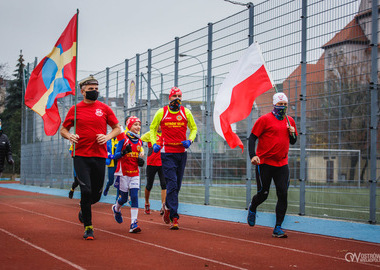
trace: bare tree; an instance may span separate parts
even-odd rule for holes
[[[9,67],[7,63],[0,63],[0,78],[5,79],[9,79],[8,71],[6,71],[10,68]]]
[[[337,52],[334,56],[334,67],[330,69],[326,70],[326,83],[329,93],[324,102],[323,106],[327,108],[325,117],[329,117],[331,125],[329,130],[325,130],[331,134],[332,148],[341,149],[360,150],[364,157],[368,159],[369,141],[370,87],[370,61],[366,61],[354,54],[348,56]],[[351,154],[350,157],[349,167],[340,173],[346,173],[349,180],[355,179],[355,172],[359,157],[355,154]]]

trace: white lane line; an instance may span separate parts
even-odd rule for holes
[[[169,248],[149,242],[143,241],[133,238],[123,235],[118,234],[113,232],[96,228],[98,229],[95,230],[100,231],[116,236],[124,238],[140,243],[148,245],[159,248],[176,253],[183,255],[192,257],[197,259],[204,260],[208,262],[211,262],[225,266],[236,269],[247,270],[249,269],[243,268],[226,263],[219,261],[207,258],[184,252]]]
[[[239,267],[234,265],[211,259],[180,251],[159,245],[152,243],[140,240],[130,237],[118,234],[110,231],[97,228],[96,229],[96,230],[116,236],[131,240],[139,243],[152,246],[179,254],[186,256],[191,257],[209,262],[213,262],[213,263],[229,267],[235,269],[243,270],[247,270],[249,269]],[[0,203],[23,211],[42,216],[67,223],[73,224],[78,226],[82,226],[82,224],[80,224],[69,221],[51,216],[33,211],[20,208],[16,206],[3,203]],[[36,246],[36,248],[40,249],[42,248],[40,248]],[[59,257],[57,256],[57,258],[61,258]],[[32,245],[34,244],[29,243]],[[84,268],[79,268],[82,269]]]
[[[274,248],[286,250],[295,252],[305,254],[322,257],[347,262],[345,258],[331,256],[318,253],[291,248],[278,246],[279,245],[274,245],[263,242],[256,241],[239,238],[213,233],[187,228],[181,226],[181,230],[186,230],[198,233],[205,234],[217,237],[240,241],[269,247]],[[353,262],[356,263],[365,265],[374,266],[380,268],[380,265],[376,265],[362,262]],[[143,221],[145,222],[153,224],[164,225],[164,224],[153,221],[145,220]],[[108,215],[112,215],[112,214],[97,211],[95,212]],[[332,238],[336,239],[337,238],[331,237],[325,237],[328,238]],[[372,244],[376,245],[377,244],[371,243],[368,244]],[[342,239],[345,240],[351,240],[349,239]],[[303,233],[301,234],[305,234],[307,233]],[[337,239],[341,240],[340,238]]]
[[[261,242],[250,240],[223,235],[192,229],[181,226],[181,230],[186,230],[218,237],[245,242],[254,244],[268,246],[266,247],[281,249],[295,252],[303,254],[305,254],[322,257],[347,262],[344,258],[331,256],[318,253],[291,248],[274,245],[263,242]],[[362,262],[350,262],[365,265],[376,267],[380,268],[380,265],[376,265]],[[164,225],[164,224],[152,221],[144,220],[144,222],[145,222],[153,224]],[[100,214],[113,215],[110,213],[106,213],[99,211],[92,211]],[[348,241],[351,239],[343,239],[331,237],[325,237],[327,238],[331,238]],[[115,234],[113,233],[108,231],[104,231],[102,232],[107,232],[111,234]],[[223,222],[233,223],[234,222],[224,221],[220,221]],[[136,240],[133,238],[125,237],[132,240]],[[364,242],[367,244],[372,244],[370,243]],[[125,236],[119,235],[120,236],[124,237]],[[207,218],[203,218],[201,219],[205,219]],[[99,230],[100,232],[100,229],[96,229]],[[372,243],[375,245],[377,244]],[[192,217],[195,218],[197,217]],[[242,223],[237,223],[240,224]],[[320,235],[315,235],[318,236]],[[355,240],[350,240],[353,241]]]
[[[377,243],[354,239],[344,238],[336,236],[332,236],[319,234],[310,233],[306,232],[292,230],[288,229],[293,233],[291,234],[300,234],[307,235],[315,237],[331,239],[337,240],[345,242],[352,242],[356,243],[361,242],[367,245],[372,245],[378,247],[379,247],[379,244]],[[232,224],[238,226],[246,223],[244,223],[224,220],[213,219],[212,218],[213,222],[224,223]],[[67,207],[71,208],[75,208],[74,207],[65,205],[59,203],[51,202],[47,202],[40,199],[36,199],[36,200],[40,200],[44,202],[44,203],[58,205]],[[193,216],[189,215],[183,214],[190,218],[197,219],[211,220],[204,217]],[[112,215],[112,212],[111,214],[98,211],[95,210],[94,213],[96,213],[108,215]],[[267,228],[267,226],[257,225],[255,226],[262,228]],[[155,224],[159,224],[161,223],[157,223]],[[106,204],[108,203],[103,203]],[[151,221],[146,221],[149,222]]]
[[[344,258],[336,257],[313,252],[307,251],[291,248],[274,245],[263,242],[261,242],[250,240],[222,235],[214,233],[187,228],[182,227],[181,225],[181,230],[186,230],[198,233],[205,234],[217,237],[233,240],[255,244],[272,248],[281,249],[289,251],[316,256],[347,262]],[[376,265],[362,262],[352,262],[355,263],[378,267],[380,268],[380,265]],[[162,225],[162,223],[156,223],[158,222],[144,220],[144,222]]]
[[[289,229],[288,231],[290,231],[295,234],[299,234],[311,236],[320,238],[324,238],[336,240],[344,242],[352,242],[356,243],[360,242],[367,245],[372,245],[378,247],[380,246],[380,244],[379,243],[363,241],[363,240],[352,239],[339,237],[337,236],[333,236],[318,234],[311,233],[299,231],[297,231]],[[226,223],[237,225],[241,225],[243,224],[249,226],[245,223],[222,220],[217,220],[213,219],[213,222]],[[202,217],[193,216],[189,216],[187,217],[202,219],[209,220],[208,218]],[[257,227],[264,228],[269,228],[266,226],[260,225],[256,225]],[[287,230],[286,227],[285,230]]]
[[[33,244],[33,243],[30,242],[4,229],[0,228],[0,232],[1,231],[10,236],[15,238],[20,241],[30,246],[43,252],[44,253],[69,265],[76,269],[83,270],[85,270],[86,269],[79,266],[59,256],[52,253],[45,249]]]

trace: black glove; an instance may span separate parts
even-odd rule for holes
[[[143,167],[145,162],[144,163],[144,159],[139,157],[138,156],[138,161],[137,159],[138,165],[139,167]]]
[[[122,157],[123,156],[131,152],[132,152],[132,148],[130,144],[128,144],[125,149],[124,148],[121,152]]]

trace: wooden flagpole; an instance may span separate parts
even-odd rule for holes
[[[74,120],[74,134],[76,134],[76,121],[77,103],[77,95],[78,85],[77,81],[78,59],[78,34],[79,16],[79,9],[77,9],[77,13],[76,36],[76,61],[75,80],[75,101]],[[75,149],[76,144],[74,142],[73,149],[73,157],[75,157]]]

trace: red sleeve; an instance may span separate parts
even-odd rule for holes
[[[108,106],[107,107],[107,124],[112,127],[120,122],[118,120],[112,109]]]
[[[69,130],[70,128],[74,126],[74,106],[72,106],[69,110],[63,123],[62,126]]]
[[[256,121],[252,129],[251,133],[257,137],[261,137],[260,136],[262,133],[265,126],[264,123],[266,121],[263,121],[263,117],[259,117]]]
[[[119,142],[124,139],[126,138],[126,136],[124,132],[122,132],[116,137]]]

